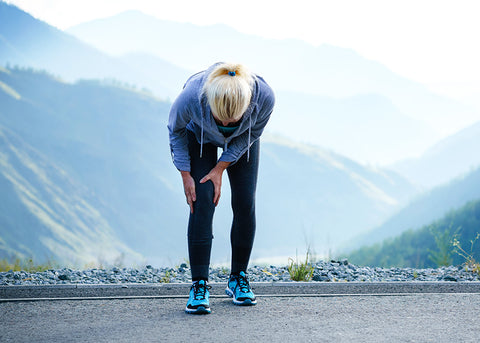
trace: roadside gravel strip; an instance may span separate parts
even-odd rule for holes
[[[480,275],[461,266],[454,266],[431,269],[358,267],[343,259],[342,261],[318,262],[313,265],[314,270],[311,282],[293,282],[286,267],[263,267],[255,266],[248,269],[248,275],[255,293],[259,296],[293,296],[297,295],[312,296],[368,295],[432,294],[437,293],[480,293]],[[66,268],[34,273],[22,271],[0,272],[0,302],[23,300],[64,299],[86,299],[187,297],[190,285],[190,271],[186,263],[174,268],[155,268],[149,265],[139,269],[133,268],[121,268],[74,270]],[[225,268],[211,268],[210,276],[211,293],[213,297],[224,296],[224,290],[230,271]]]
[[[333,283],[315,282],[255,282],[251,284],[254,291],[258,297],[312,296],[321,297],[366,295],[385,296],[416,294],[443,294],[447,293],[480,294],[480,282],[373,282],[369,283],[363,282],[337,282]],[[62,285],[40,286],[0,286],[0,302],[54,300],[89,300],[112,299],[171,298],[188,298],[189,285],[184,283],[152,285],[145,284],[111,285],[100,284],[96,285]],[[211,297],[225,297],[225,283],[212,283]]]
[[[155,268],[150,265],[140,268],[120,268],[116,267],[105,269],[98,268],[81,270],[75,270],[67,268],[57,269],[51,269],[43,272],[31,273],[23,271],[16,271],[0,272],[0,285],[38,285],[99,284],[151,284],[184,283],[190,284],[191,273],[187,264],[183,263],[175,268]],[[356,282],[433,281],[465,282],[470,281],[480,281],[480,275],[462,265],[427,269],[362,267],[353,265],[346,260],[341,261],[317,262],[311,266],[314,267],[312,281],[317,282]],[[248,269],[248,277],[251,282],[292,282],[287,267],[265,266],[254,266]],[[209,283],[226,282],[229,276],[229,268],[210,268]]]

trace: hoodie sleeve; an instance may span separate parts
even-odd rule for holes
[[[262,94],[260,103],[257,104],[258,108],[258,115],[255,123],[252,123],[251,132],[247,131],[236,137],[229,143],[227,150],[224,151],[220,157],[219,161],[231,162],[236,163],[249,148],[249,143],[252,144],[259,139],[273,111],[275,100],[273,91],[268,85],[262,89]]]
[[[185,88],[172,105],[170,110],[168,126],[171,153],[173,162],[176,168],[181,171],[190,171],[190,158],[188,148],[188,142],[186,128],[192,117],[189,107],[189,103],[192,101],[190,92]]]

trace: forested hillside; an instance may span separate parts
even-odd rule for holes
[[[441,265],[458,265],[465,262],[465,258],[454,252],[453,239],[457,238],[462,248],[468,253],[472,253],[476,261],[480,261],[480,241],[475,239],[480,232],[480,199],[469,203],[455,211],[451,211],[441,219],[415,230],[411,229],[394,238],[388,239],[374,245],[364,247],[349,254],[349,260],[356,264],[362,265],[388,267],[394,266],[399,267],[432,268]],[[471,251],[473,241],[475,242]]]
[[[385,221],[380,225],[366,233],[354,238],[346,247],[355,248],[364,245],[368,245],[381,242],[385,239],[395,237],[410,229],[415,229],[431,223],[436,220],[440,219],[445,213],[460,208],[469,201],[475,200],[480,198],[480,167],[468,173],[449,182],[425,192],[413,199],[404,207]]]

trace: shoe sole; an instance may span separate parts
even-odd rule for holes
[[[227,287],[225,291],[226,295],[232,298],[233,299],[233,303],[238,306],[253,306],[257,304],[256,298],[255,300],[250,299],[246,299],[242,301],[235,299],[233,292]]]
[[[186,313],[191,314],[209,314],[211,313],[211,309],[203,306],[199,306],[199,307],[195,309],[191,309],[187,308],[185,310]]]

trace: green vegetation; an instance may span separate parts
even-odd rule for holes
[[[474,249],[475,243],[479,240],[480,236],[480,233],[477,233],[476,237],[474,239],[470,240],[470,252],[468,252],[462,248],[462,246],[459,240],[455,237],[453,241],[453,246],[455,247],[454,252],[465,259],[465,266],[467,270],[470,270],[479,274],[480,274],[480,262],[477,262],[477,261],[474,256]]]
[[[474,250],[474,244],[480,230],[480,200],[468,202],[468,203],[456,211],[451,211],[440,220],[416,230],[409,230],[394,238],[387,239],[381,243],[361,248],[349,254],[348,259],[353,263],[359,265],[386,267],[395,267],[433,268],[444,265],[459,265],[465,263],[465,260],[480,261],[480,249]],[[471,252],[467,253],[459,248],[471,245]]]
[[[161,283],[170,283],[172,278],[174,278],[176,275],[176,273],[172,271],[167,270],[165,273],[165,277],[164,275],[160,280]]]
[[[436,246],[436,250],[428,249],[429,254],[428,258],[437,266],[448,266],[452,264],[453,260],[452,255],[453,255],[452,244],[452,239],[451,226],[442,232],[437,228],[431,228],[430,231],[434,238]],[[458,232],[458,229],[455,231]]]
[[[452,180],[448,183],[437,187],[416,197],[406,206],[379,226],[375,228],[371,231],[359,237],[355,241],[358,246],[371,245],[375,243],[380,243],[389,237],[393,237],[398,236],[409,229],[418,229],[424,226],[432,223],[445,216],[449,211],[460,208],[470,201],[475,201],[480,199],[480,165],[462,176]]]
[[[33,261],[33,258],[21,259],[17,257],[10,260],[5,258],[0,260],[0,272],[4,272],[12,270],[15,271],[38,272],[46,271],[46,270],[59,268],[59,265],[55,262],[50,260],[42,264],[38,264]]]
[[[314,268],[309,261],[310,249],[307,249],[306,255],[305,262],[300,262],[297,254],[295,261],[291,258],[289,258],[288,269],[289,274],[291,279],[295,281],[307,281],[311,280],[312,276],[313,276]]]

